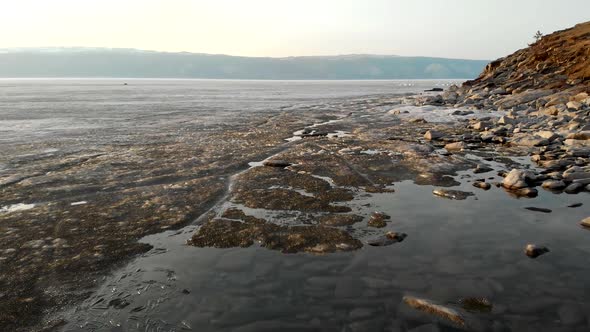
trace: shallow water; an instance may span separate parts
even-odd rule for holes
[[[472,187],[469,181],[482,177],[492,177],[495,173],[473,174],[468,171],[455,176],[461,183],[456,189],[475,192],[476,196],[463,201],[449,200],[432,196],[433,186],[417,186],[411,180],[395,184],[396,193],[375,194],[351,203],[359,211],[383,211],[393,217],[386,229],[409,234],[405,241],[388,247],[364,247],[359,251],[320,256],[305,254],[283,254],[258,247],[227,249],[197,248],[186,246],[185,242],[195,231],[194,225],[177,232],[169,232],[147,237],[142,241],[153,245],[154,249],[107,279],[99,291],[73,313],[74,320],[64,330],[213,331],[264,331],[287,330],[349,331],[407,330],[431,322],[431,318],[417,314],[400,303],[403,295],[412,294],[446,303],[455,303],[465,297],[486,297],[494,304],[492,313],[477,318],[490,325],[509,327],[515,331],[537,331],[565,326],[572,329],[587,327],[590,281],[587,277],[590,269],[585,258],[590,254],[590,230],[582,229],[577,223],[589,214],[590,195],[555,194],[542,190],[536,199],[514,199],[498,188],[485,191]],[[536,259],[529,259],[522,251],[527,243],[547,245],[552,251]],[[564,325],[560,320],[560,310],[580,310],[572,325]],[[526,210],[530,206],[549,208],[553,213],[542,213]],[[567,205],[584,202],[582,207],[569,209]]]

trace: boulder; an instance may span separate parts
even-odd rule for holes
[[[534,181],[535,177],[533,173],[529,171],[522,170],[516,169],[512,169],[503,180],[502,185],[504,187],[512,190],[525,188],[529,186],[528,182]]]
[[[590,217],[588,217],[584,219],[580,222],[581,225],[585,227],[590,228]]]

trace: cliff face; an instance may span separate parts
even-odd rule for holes
[[[559,31],[544,37],[527,48],[518,51],[506,57],[499,59],[488,64],[483,72],[477,79],[465,82],[460,92],[467,95],[474,92],[496,92],[491,95],[514,95],[509,99],[517,99],[515,95],[537,90],[535,101],[540,97],[550,105],[568,102],[571,96],[584,92],[590,92],[590,22],[585,22],[566,30]],[[494,106],[514,106],[514,101],[505,105],[498,96],[494,102]],[[525,102],[530,102],[529,98],[524,98]]]

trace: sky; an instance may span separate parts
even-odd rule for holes
[[[311,55],[374,54],[413,56],[428,56],[488,60],[507,55],[527,45],[537,30],[548,33],[590,20],[590,0],[314,0],[14,0],[0,1],[0,48],[25,47],[81,47],[136,48],[146,50],[277,57]]]

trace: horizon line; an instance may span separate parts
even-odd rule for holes
[[[494,59],[483,59],[461,58],[439,56],[421,55],[404,55],[390,54],[368,53],[349,53],[318,55],[301,55],[279,56],[259,56],[237,55],[218,53],[208,53],[202,52],[180,51],[152,50],[138,48],[118,47],[110,47],[76,46],[29,46],[25,47],[0,47],[0,54],[4,53],[1,51],[28,50],[37,50],[41,51],[44,49],[49,50],[53,49],[54,50],[60,49],[71,50],[79,49],[80,50],[109,50],[114,51],[121,50],[134,51],[150,53],[177,54],[204,55],[250,58],[282,59],[297,58],[311,58],[332,57],[363,56],[386,57],[411,58],[425,58],[446,59],[455,60],[478,61],[491,61]]]

